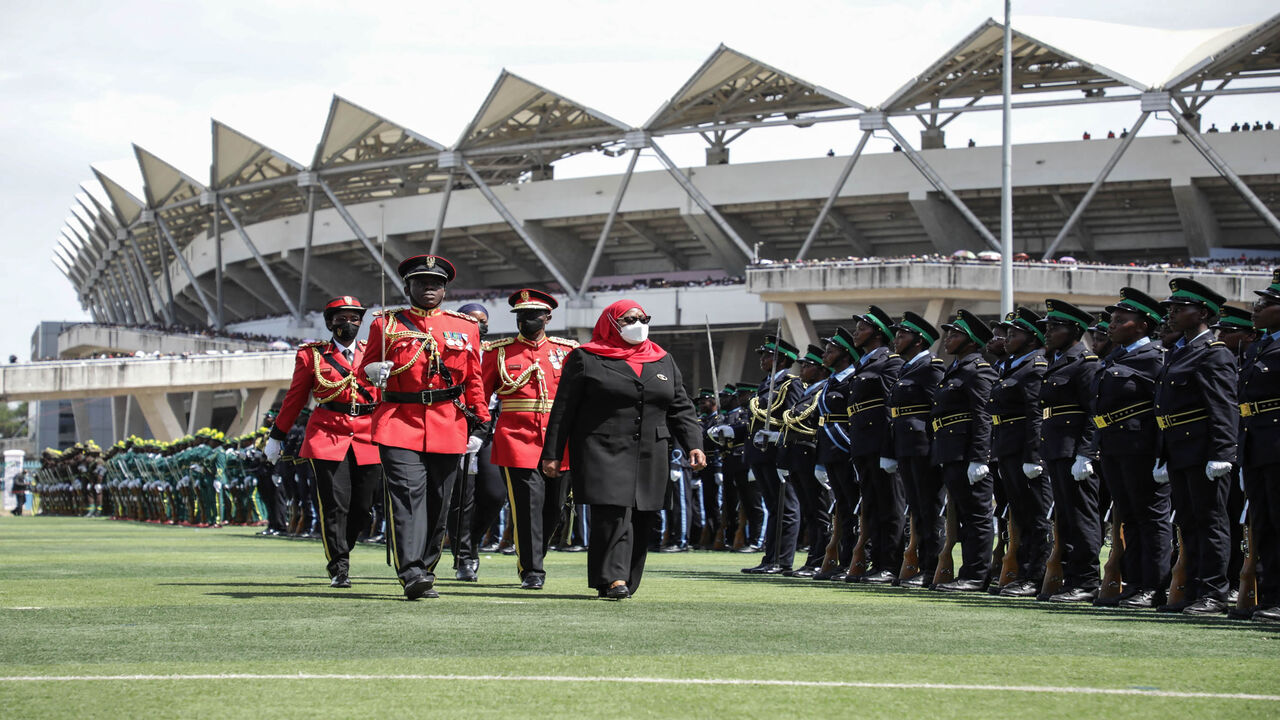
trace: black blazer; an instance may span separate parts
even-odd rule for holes
[[[996,459],[1017,456],[1021,463],[1039,463],[1041,459],[1038,438],[1042,414],[1039,404],[1041,387],[1048,364],[1044,358],[1043,351],[1038,349],[1014,368],[1008,369],[1009,359],[1002,363],[999,376],[992,388],[988,409],[993,418],[992,439],[992,458]],[[996,417],[1001,421],[996,424]]]
[[[1206,332],[1183,347],[1168,351],[1166,362],[1157,381],[1155,396],[1156,416],[1176,416],[1180,413],[1203,413],[1204,419],[1172,425],[1160,432],[1161,456],[1172,470],[1205,465],[1208,460],[1236,462],[1236,437],[1240,415],[1236,397],[1238,379],[1234,356],[1222,342],[1211,340],[1212,334]]]
[[[1130,353],[1119,346],[1107,356],[1091,382],[1093,405],[1090,412],[1095,416],[1114,412],[1135,404],[1154,400],[1156,378],[1160,374],[1165,358],[1158,342],[1152,341]],[[1148,411],[1093,431],[1093,455],[1099,454],[1117,456],[1150,456],[1154,459],[1157,452],[1157,426],[1154,411]]]
[[[904,364],[897,381],[890,390],[888,401],[890,408],[899,410],[900,414],[891,420],[893,452],[888,456],[899,459],[909,457],[929,457],[931,430],[930,421],[934,394],[944,374],[945,362],[931,354],[909,365]]]
[[[850,455],[854,457],[891,456],[890,413],[886,404],[888,396],[901,371],[904,362],[902,358],[885,347],[859,366],[849,381],[846,399],[849,412]],[[875,406],[862,408],[853,411],[860,406]]]
[[[604,358],[576,348],[567,357],[549,419],[542,458],[560,460],[567,445],[575,500],[584,504],[630,507],[647,512],[661,509],[670,472],[670,452],[673,439],[686,451],[703,450],[702,433],[692,402],[683,388],[681,373],[670,354],[643,366],[639,377],[624,360]]]
[[[1251,406],[1248,416],[1240,418],[1240,460],[1244,466],[1251,468],[1280,462],[1280,454],[1275,450],[1280,444],[1280,409],[1275,409],[1276,402],[1280,402],[1280,342],[1263,339],[1248,349],[1239,375],[1238,396],[1239,403],[1264,403],[1262,412],[1257,412]]]
[[[996,379],[996,372],[980,353],[974,352],[947,366],[933,397],[932,421],[941,425],[932,435],[931,460],[934,464],[963,461],[987,463],[991,458],[991,423],[987,405],[992,385]]]
[[[1039,440],[1041,457],[1045,461],[1071,459],[1078,455],[1089,456],[1094,425],[1089,414],[1092,403],[1091,384],[1097,372],[1099,360],[1081,343],[1077,342],[1059,354],[1050,362],[1040,390],[1040,413]],[[1049,418],[1044,417],[1045,410],[1049,412]]]

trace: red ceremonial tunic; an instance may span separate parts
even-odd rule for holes
[[[388,309],[371,323],[367,352],[359,368],[360,375],[365,378],[365,368],[371,363],[379,362],[384,333],[387,339],[385,359],[393,364],[385,391],[414,393],[462,384],[463,388],[459,401],[477,414],[483,422],[489,419],[486,397],[482,391],[480,379],[479,335],[477,321],[469,316],[437,308],[429,311],[413,307]],[[450,399],[427,404],[384,401],[373,415],[373,439],[376,444],[432,453],[464,454],[467,443],[467,422],[462,410]],[[440,367],[446,368],[453,383],[445,382]]]
[[[358,342],[353,346],[354,361],[349,365],[337,345],[331,341],[304,344],[300,346],[296,356],[293,377],[270,436],[283,440],[310,398],[315,397],[317,407],[307,424],[305,437],[300,453],[303,458],[337,461],[345,459],[349,448],[353,449],[357,465],[380,464],[379,454],[371,436],[372,415],[352,416],[349,412],[352,402],[363,405],[377,403],[379,393],[356,368],[360,367],[366,348],[366,343]]]
[[[535,344],[519,336],[493,342],[487,346],[483,357],[482,374],[485,397],[497,393],[500,409],[494,431],[491,462],[500,467],[533,469],[537,467],[541,456],[550,409],[560,380],[564,358],[578,343],[566,339],[549,337]],[[567,460],[560,469],[568,469]]]

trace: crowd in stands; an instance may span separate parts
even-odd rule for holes
[[[727,276],[715,277],[710,275],[702,279],[684,279],[674,280],[664,277],[651,277],[637,278],[629,282],[617,283],[604,282],[591,284],[587,292],[615,292],[633,290],[677,288],[687,288],[740,285],[745,284],[745,278],[741,276]],[[494,305],[505,303],[509,294],[508,290],[485,289],[471,291],[465,290],[459,291],[449,290],[449,301],[472,301]],[[562,291],[558,284],[550,283],[545,286],[553,293]]]
[[[136,331],[151,331],[171,336],[184,335],[198,338],[236,340],[248,342],[267,344],[282,340],[286,342],[293,342],[289,339],[274,335],[235,332],[224,330],[220,331],[209,327],[200,327],[177,324],[172,325],[144,324],[133,325],[107,322],[83,322],[71,327],[85,326],[126,329]]]
[[[1127,262],[1114,262],[1090,261],[1083,263],[1070,256],[1062,256],[1047,260],[1035,258],[1020,252],[1013,255],[1013,261],[1019,265],[1052,266],[1064,265],[1073,267],[1106,268],[1128,268],[1154,270],[1189,269],[1198,270],[1211,270],[1215,272],[1244,271],[1268,272],[1280,262],[1278,258],[1240,256],[1228,258],[1214,258],[1155,260],[1135,260]],[[959,251],[954,255],[931,254],[915,254],[902,256],[884,257],[873,256],[867,257],[852,256],[794,260],[787,258],[777,260],[761,258],[750,264],[751,268],[820,266],[825,265],[869,265],[889,263],[954,263],[985,264],[998,263],[1001,258],[999,252],[987,251],[976,254],[966,251]]]

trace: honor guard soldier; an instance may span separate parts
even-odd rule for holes
[[[887,398],[891,429],[891,462],[884,466],[891,472],[896,470],[901,477],[918,544],[919,573],[906,579],[900,578],[899,586],[910,589],[928,587],[932,582],[942,548],[945,490],[939,467],[930,461],[931,416],[934,394],[944,374],[944,362],[928,349],[940,338],[937,329],[918,314],[909,311],[891,328],[895,331],[894,350],[905,362]]]
[[[290,429],[309,400],[315,398],[316,408],[307,424],[299,456],[310,462],[319,500],[320,528],[332,588],[349,588],[349,554],[359,535],[370,527],[370,510],[380,479],[379,455],[371,436],[371,420],[379,391],[355,370],[365,358],[366,343],[356,340],[366,308],[352,295],[331,299],[322,311],[326,326],[332,333],[330,341],[302,344],[297,353],[292,381],[273,424],[263,453],[272,465],[280,459]]]
[[[955,358],[946,368],[933,399],[931,460],[942,467],[942,477],[957,520],[963,562],[953,581],[936,585],[937,590],[948,592],[980,592],[984,590],[991,561],[994,536],[993,483],[989,466],[991,442],[991,424],[987,404],[997,373],[980,353],[993,336],[992,331],[968,310],[960,309],[952,322],[942,326],[947,332],[942,347]]]
[[[890,348],[893,336],[892,320],[880,307],[872,305],[865,314],[855,316],[854,343],[861,356],[855,364],[857,368],[847,384],[851,463],[860,486],[864,521],[868,524],[865,533],[871,547],[869,573],[858,577],[852,570],[846,580],[879,584],[895,583],[902,562],[906,523],[906,503],[901,481],[896,472],[886,471],[892,466],[879,460],[887,456],[891,441],[889,412],[886,399],[901,370],[903,359]]]
[[[747,574],[779,574],[791,570],[799,531],[799,503],[794,487],[777,473],[777,444],[781,434],[783,414],[797,403],[802,391],[800,379],[789,371],[798,358],[798,351],[793,345],[773,335],[766,335],[764,343],[757,350],[760,356],[760,370],[766,374],[749,402],[750,416],[749,436],[751,440],[746,449],[746,461],[750,471],[760,485],[768,515],[764,540],[765,550],[761,563],[755,567],[742,569]]]
[[[1097,313],[1096,320],[1088,329],[1093,353],[1101,360],[1105,359],[1115,347],[1108,334],[1112,314],[1105,310]]]
[[[1280,442],[1280,270],[1276,270],[1268,288],[1254,293],[1259,296],[1253,306],[1252,321],[1261,337],[1247,352],[1239,376],[1240,454],[1250,509],[1253,542],[1256,547],[1260,567],[1256,610],[1252,614],[1252,619],[1272,623],[1280,622],[1280,453],[1275,451]]]
[[[1017,555],[1017,577],[1007,584],[1017,585],[1016,592],[1023,596],[1034,595],[1043,577],[1050,552],[1050,527],[1048,517],[1052,493],[1041,455],[1039,437],[1042,414],[1039,400],[1048,365],[1043,352],[1046,324],[1036,313],[1024,307],[1017,307],[1005,321],[1005,347],[1008,356],[993,387],[989,406],[992,424],[992,456],[996,460],[997,474],[1004,490],[1011,528],[1016,526],[1020,540]],[[994,568],[995,576],[999,577],[1000,569]],[[997,586],[1005,579],[998,578]]]
[[[1121,287],[1121,300],[1106,309],[1111,313],[1107,334],[1114,348],[1103,359],[1091,383],[1093,438],[1090,456],[1100,458],[1103,477],[1112,478],[1113,500],[1125,529],[1126,555],[1133,553],[1140,557],[1138,576],[1129,581],[1141,590],[1120,602],[1127,608],[1151,608],[1163,604],[1169,583],[1172,530],[1170,524],[1170,489],[1167,478],[1153,475],[1157,451],[1157,430],[1154,409],[1155,382],[1164,362],[1164,353],[1151,337],[1163,322],[1158,303],[1141,291]],[[1082,554],[1093,552],[1091,563],[1074,568],[1064,564],[1064,592],[1071,592],[1084,602],[1100,584],[1096,562],[1101,543],[1100,508],[1082,494],[1079,503],[1057,509],[1060,518],[1069,513],[1073,524],[1081,528]],[[1071,469],[1078,482],[1088,482],[1093,470],[1090,457],[1079,456]]]
[[[432,255],[418,255],[405,260],[397,267],[412,307],[386,309],[371,323],[368,352],[359,371],[384,390],[382,400],[373,417],[373,439],[379,448],[386,479],[386,507],[389,517],[388,549],[407,599],[438,596],[433,586],[448,516],[449,500],[463,454],[467,451],[470,431],[490,418],[480,378],[479,336],[476,318],[439,308],[456,270],[446,259]]]
[[[1240,578],[1245,559],[1244,553],[1247,547],[1246,528],[1250,521],[1246,517],[1246,494],[1244,485],[1247,481],[1243,476],[1243,464],[1239,448],[1243,433],[1243,420],[1237,428],[1237,462],[1229,486],[1228,507],[1227,512],[1230,523],[1231,537],[1230,543],[1231,553],[1227,576],[1229,581],[1233,583]],[[1245,351],[1257,341],[1259,335],[1253,325],[1250,311],[1223,304],[1218,320],[1211,328],[1235,358],[1237,374],[1245,359]],[[1238,604],[1240,599],[1237,590],[1233,587],[1227,602],[1237,607],[1229,609],[1229,616],[1241,620],[1239,613],[1244,610],[1246,620],[1255,607],[1246,597],[1247,611]],[[1236,476],[1240,478],[1240,482],[1235,481]]]
[[[1218,293],[1187,277],[1170,280],[1171,295],[1162,305],[1168,308],[1168,324],[1183,334],[1168,354],[1156,386],[1155,411],[1160,434],[1160,457],[1170,480],[1174,508],[1187,557],[1188,598],[1194,601],[1181,611],[1194,616],[1225,613],[1230,584],[1227,575],[1230,553],[1230,519],[1227,514],[1227,504],[1237,446],[1238,405],[1236,401],[1237,373],[1234,356],[1222,342],[1215,340],[1209,326],[1216,321],[1225,299]]]
[[[763,544],[764,511],[758,483],[752,482],[745,459],[746,445],[750,443],[749,429],[750,419],[749,401],[754,396],[756,385],[747,383],[735,383],[725,387],[732,400],[726,401],[721,424],[707,431],[708,437],[723,445],[722,462],[723,482],[721,522],[724,546],[737,552],[748,553],[758,552]],[[741,544],[736,540],[740,530],[742,534]]]
[[[722,424],[723,416],[719,410],[721,403],[732,397],[732,389],[727,387],[719,392],[709,388],[700,390],[695,406],[704,434],[713,441],[704,448],[709,463],[702,470],[693,472],[694,484],[699,490],[697,494],[701,496],[700,514],[702,518],[695,549],[715,550],[721,531],[721,515],[720,496],[724,477],[722,457],[723,449],[710,434],[711,429]]]
[[[807,536],[803,543],[809,547],[808,556],[803,566],[783,575],[811,579],[821,568],[831,536],[831,493],[828,485],[817,480],[815,475],[816,457],[816,435],[821,414],[818,410],[818,401],[829,372],[822,362],[823,348],[809,344],[806,354],[799,358],[799,377],[806,387],[796,405],[784,413],[782,434],[779,447],[779,472],[787,471],[787,482],[794,485],[798,498]]]
[[[1078,516],[1069,509],[1087,504],[1079,495],[1088,493],[1094,480],[1086,476],[1077,480],[1072,471],[1079,457],[1092,468],[1101,469],[1092,454],[1092,425],[1089,414],[1093,379],[1097,372],[1099,359],[1080,341],[1094,317],[1064,300],[1046,299],[1045,355],[1048,363],[1039,392],[1039,413],[1038,436],[1029,437],[1028,442],[1037,446],[1050,493],[1046,500],[1054,500],[1061,542],[1060,546],[1065,566],[1095,563],[1097,558],[1082,558],[1077,555],[1092,545],[1079,537],[1080,530],[1072,524]],[[1035,597],[1041,588],[1054,525],[1048,520],[1047,508],[1028,525],[1019,525],[1021,545],[1038,558],[1038,564],[1032,573],[1020,573],[1019,580],[1001,589],[1001,596]],[[1136,537],[1136,525],[1130,530]]]
[[[545,580],[543,562],[549,539],[558,523],[567,492],[567,462],[563,464],[559,478],[544,478],[538,469],[550,410],[557,390],[565,356],[578,344],[572,340],[546,336],[545,327],[558,303],[550,294],[534,289],[523,289],[512,293],[508,299],[519,331],[517,336],[489,343],[483,358],[481,371],[484,397],[497,393],[499,407],[493,436],[492,463],[501,469],[507,488],[519,574],[523,589],[541,590]]]
[[[824,345],[823,364],[832,371],[818,397],[819,427],[815,475],[821,482],[824,476],[833,493],[837,517],[834,532],[838,533],[837,544],[837,565],[815,574],[814,579],[840,581],[846,580],[850,571],[859,528],[857,515],[860,495],[857,479],[853,471],[849,453],[851,445],[848,404],[849,385],[858,367],[856,362],[861,356],[855,346],[853,333],[839,326]]]

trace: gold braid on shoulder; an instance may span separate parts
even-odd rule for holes
[[[324,377],[321,371],[322,359],[319,348],[312,346],[313,357],[314,377],[317,385],[327,391],[332,390],[333,392],[323,397],[317,397],[317,402],[322,403],[332,400],[340,395],[349,387],[353,387],[355,383],[355,373],[351,373],[346,377],[338,381],[331,381]]]
[[[502,384],[496,391],[498,395],[508,395],[525,386],[530,380],[532,376],[536,376],[538,388],[538,400],[545,400],[547,396],[547,391],[543,369],[536,360],[516,378],[512,379],[506,369],[505,361],[506,357],[506,346],[497,348],[498,357],[497,364],[500,380]]]
[[[818,406],[818,397],[815,395],[812,401],[806,407],[800,408],[799,406],[783,412],[783,422],[789,432],[794,432],[801,435],[812,436],[816,434],[816,428],[809,428],[804,424],[808,419],[814,413]],[[796,412],[797,408],[801,411]]]
[[[415,339],[420,340],[416,351],[404,365],[390,371],[389,376],[393,376],[403,372],[414,366],[424,352],[428,353],[429,363],[434,363],[438,373],[441,360],[436,341],[429,331],[425,332],[407,328],[399,331],[395,330],[398,322],[395,315],[387,315],[387,323],[384,333],[387,343],[394,343],[402,339]]]
[[[774,389],[775,397],[772,404],[768,408],[767,414],[760,409],[759,396],[753,396],[749,402],[749,408],[754,418],[759,421],[769,423],[773,421],[771,419],[782,406],[785,400],[787,388],[791,380],[789,378]]]

